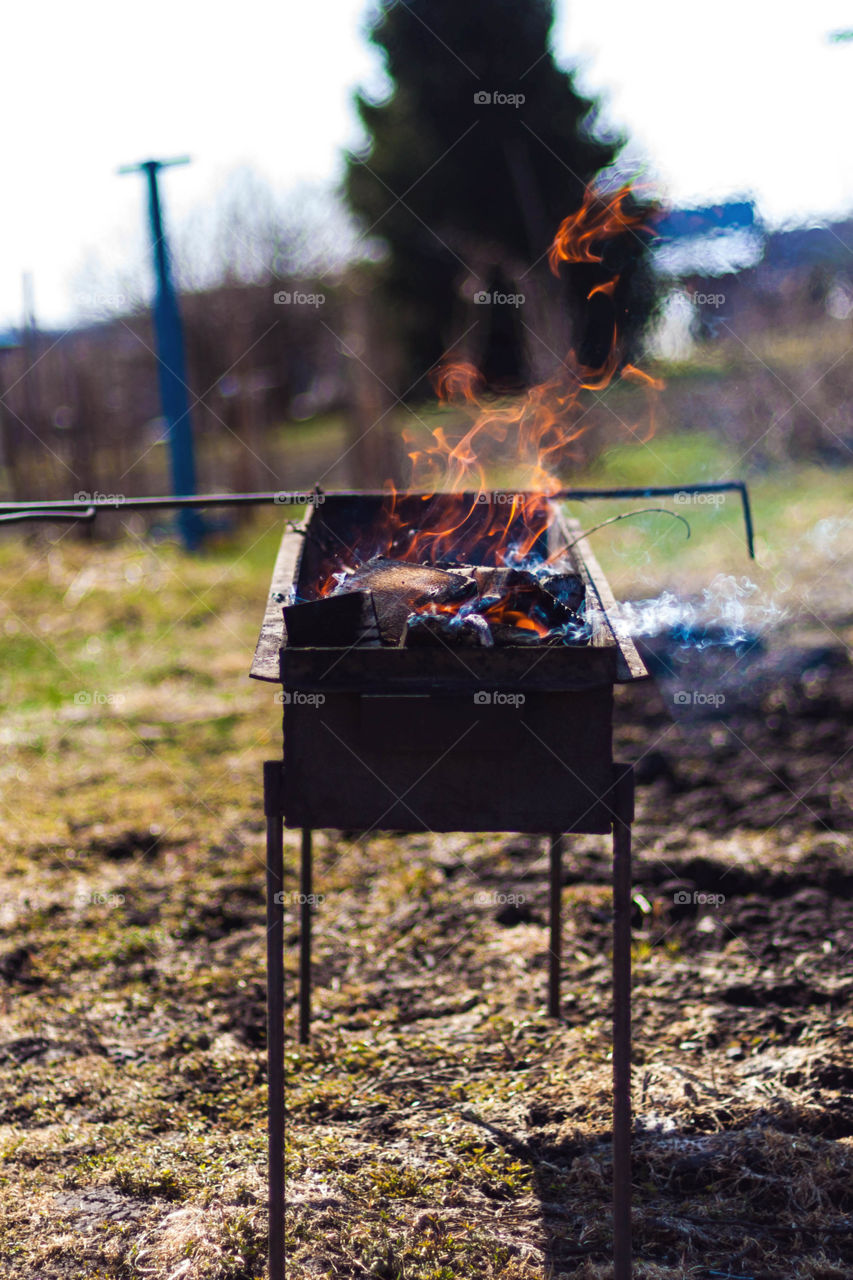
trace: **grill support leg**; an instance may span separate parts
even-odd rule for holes
[[[633,816],[633,772],[630,767],[616,766],[614,819],[613,824],[613,1168],[614,1280],[630,1280],[632,1273],[631,1208],[631,898],[631,823]]]
[[[268,1098],[268,1144],[269,1166],[268,1202],[269,1224],[269,1280],[284,1280],[284,979],[283,946],[283,822],[281,802],[281,761],[264,763],[264,805],[266,820],[266,869]]]
[[[551,834],[550,840],[549,918],[550,922],[548,1007],[549,1017],[559,1020],[561,1003],[562,916],[562,878],[563,838],[562,834]]]
[[[633,817],[633,774],[630,767],[617,766],[614,790],[613,853],[613,1176],[614,1280],[632,1280],[631,1207],[631,1073],[631,824]],[[284,1042],[283,1019],[284,993],[283,943],[283,819],[281,801],[281,761],[264,764],[264,791],[267,826],[267,957],[269,1124],[269,1280],[284,1280]],[[308,1043],[310,1034],[311,988],[312,831],[302,829],[300,886],[299,1042]],[[549,1015],[559,1019],[562,946],[562,889],[563,835],[550,835]]]
[[[299,1041],[303,1044],[309,1043],[310,1037],[311,1005],[311,946],[312,882],[312,829],[302,829],[300,872],[300,942],[299,965]]]

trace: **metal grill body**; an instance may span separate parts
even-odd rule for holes
[[[329,496],[313,509],[304,534],[292,530],[284,535],[252,675],[282,684],[284,707],[284,819],[287,826],[412,831],[610,832],[612,821],[612,685],[647,674],[631,641],[618,638],[607,614],[613,598],[588,546],[581,543],[573,551],[574,567],[584,582],[591,635],[589,644],[460,649],[442,645],[429,649],[390,648],[384,645],[316,648],[289,645],[284,625],[281,602],[309,593],[319,574],[323,547],[346,547],[379,516],[380,497]],[[555,513],[545,550],[554,551],[577,536],[577,528]],[[413,520],[422,513],[422,500],[409,498],[409,503]]]
[[[551,833],[548,1009],[552,1018],[560,1015],[562,858],[565,833],[612,833],[614,860],[614,1045],[614,1278],[627,1280],[631,1272],[630,1201],[630,825],[633,815],[632,769],[614,763],[612,751],[613,685],[644,678],[647,673],[631,640],[618,636],[610,619],[614,599],[587,543],[581,538],[570,553],[585,588],[589,643],[454,649],[451,645],[412,649],[374,644],[303,646],[288,642],[282,606],[295,598],[311,597],[330,547],[350,548],[379,518],[382,495],[328,495],[313,508],[305,529],[283,535],[251,675],[282,686],[284,758],[265,767],[265,810],[267,815],[270,1132],[270,1276],[283,1277],[283,914],[271,900],[282,883],[282,826],[301,828],[299,1035],[306,1042],[310,1032],[312,892],[311,829]],[[579,538],[579,527],[556,510],[540,549],[549,554]],[[415,523],[424,511],[422,497],[403,498],[402,512]],[[460,494],[460,501],[470,507],[475,496]]]

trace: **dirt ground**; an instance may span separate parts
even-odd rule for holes
[[[196,665],[211,677],[185,698],[181,664],[158,653],[139,688],[126,682],[121,706],[74,705],[75,673],[48,729],[40,709],[8,721],[3,772],[4,859],[0,928],[0,1271],[16,1280],[238,1280],[265,1275],[265,1064],[263,822],[257,786],[260,761],[276,754],[278,713],[270,690],[242,685],[258,613],[254,579],[241,592],[208,569],[210,585],[191,584],[217,614],[216,632],[200,606],[188,621]],[[634,830],[634,1226],[637,1277],[843,1278],[853,1273],[853,1072],[850,1053],[853,926],[850,772],[853,671],[849,660],[850,618],[834,616],[831,631],[783,628],[750,648],[684,652],[660,640],[645,647],[655,680],[618,692],[616,758],[637,763],[637,818]],[[610,858],[605,837],[567,840],[562,1023],[547,1020],[547,854],[544,839],[508,836],[372,837],[326,832],[316,835],[315,1024],[310,1048],[295,1044],[297,907],[287,910],[288,1276],[416,1280],[601,1278],[610,1275]],[[13,614],[34,636],[52,611],[36,596]],[[86,560],[71,553],[51,570],[61,595]],[[287,834],[287,892],[296,892],[297,835]],[[127,551],[114,552],[98,570],[125,573]],[[47,631],[56,652],[72,662],[70,640]],[[98,614],[67,623],[90,634]]]
[[[617,710],[619,757],[637,760],[634,951],[635,1244],[639,1275],[844,1276],[853,1268],[850,956],[853,946],[853,861],[848,836],[853,670],[841,646],[684,654],[658,642],[647,653],[658,679],[623,691]],[[291,1058],[292,1170],[289,1219],[293,1275],[606,1276],[609,1253],[609,861],[602,839],[582,836],[570,841],[565,881],[566,955],[563,1025],[557,1030],[544,1018],[547,898],[545,842],[533,839],[450,838],[325,846],[318,880],[330,889],[319,911],[317,1043]]]

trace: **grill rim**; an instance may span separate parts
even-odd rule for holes
[[[313,506],[304,531],[288,529],[284,532],[274,568],[266,610],[250,673],[252,678],[282,685],[287,689],[381,691],[384,686],[411,693],[478,688],[485,682],[498,690],[525,687],[567,690],[609,683],[627,683],[647,678],[649,674],[631,637],[617,635],[609,618],[617,602],[578,521],[554,503],[547,537],[551,551],[576,539],[571,555],[587,589],[587,612],[592,614],[593,636],[590,645],[576,646],[507,647],[466,651],[461,658],[455,650],[411,651],[389,647],[299,647],[288,644],[283,611],[301,574],[305,545],[314,521],[327,521],[331,512],[352,508],[353,502],[374,508],[380,495],[326,494],[322,506]],[[455,654],[454,662],[466,679],[438,655]],[[475,501],[474,493],[455,494],[463,501]],[[542,495],[520,492],[518,496],[534,498]],[[430,671],[430,656],[436,658]]]

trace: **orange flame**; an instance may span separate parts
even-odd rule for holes
[[[471,362],[444,360],[432,378],[440,402],[457,406],[469,416],[469,425],[454,436],[444,424],[431,428],[431,443],[411,450],[413,490],[426,490],[422,522],[412,522],[410,504],[404,520],[392,487],[382,515],[383,554],[415,562],[435,562],[450,558],[500,565],[511,551],[519,561],[527,557],[551,522],[550,497],[561,488],[556,470],[570,455],[572,445],[591,426],[585,394],[602,392],[617,374],[655,392],[664,384],[630,364],[624,364],[619,330],[615,322],[609,350],[600,368],[584,367],[570,350],[557,376],[512,399],[490,397],[481,374]],[[642,213],[629,207],[629,185],[605,196],[590,185],[578,210],[562,221],[547,256],[552,270],[557,275],[562,263],[602,263],[605,244],[617,237],[647,231]],[[510,441],[515,462],[523,469],[525,492],[507,495],[505,502],[486,492],[485,456],[488,446]],[[548,632],[525,614],[516,614],[497,601],[489,617],[527,629]],[[612,298],[620,277],[616,275],[590,289],[587,299],[599,294]],[[459,606],[442,606],[442,611],[454,612]],[[333,589],[331,577],[321,590]]]
[[[587,187],[580,208],[561,223],[548,254],[549,264],[555,275],[559,273],[559,263],[596,263],[602,261],[602,254],[593,251],[593,247],[623,234],[650,230],[644,223],[644,215],[638,211],[626,210],[625,205],[631,194],[631,187],[627,183],[606,198],[591,185]]]

